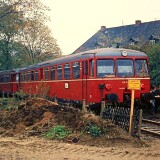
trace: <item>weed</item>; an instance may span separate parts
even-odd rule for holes
[[[50,131],[45,134],[45,137],[49,139],[63,139],[69,136],[72,132],[67,130],[66,130],[64,126],[59,125],[54,127],[50,130]]]

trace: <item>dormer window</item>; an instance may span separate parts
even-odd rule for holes
[[[151,44],[155,44],[157,42],[154,40],[155,39],[151,40],[150,41]]]
[[[130,42],[130,45],[135,45],[135,42]]]
[[[130,38],[129,40],[129,44],[133,46],[134,45],[138,44],[138,42],[137,38]]]
[[[148,39],[150,43],[150,44],[154,44],[158,43],[160,39],[159,38],[159,37],[152,35],[148,38]]]

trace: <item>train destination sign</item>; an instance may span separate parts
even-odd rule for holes
[[[141,89],[141,85],[140,80],[128,80],[128,89],[133,90],[140,90]]]

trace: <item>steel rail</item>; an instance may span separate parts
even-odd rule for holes
[[[152,125],[150,126],[145,126],[141,127],[141,131],[142,131],[152,134],[160,136],[160,125],[160,121],[156,121],[147,119],[142,119],[142,122],[148,123]],[[159,128],[157,128],[158,126]]]

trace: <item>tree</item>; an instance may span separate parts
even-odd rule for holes
[[[150,44],[146,45],[146,46],[142,48],[142,51],[146,52],[149,58],[150,69],[151,81],[152,84],[156,84],[156,86],[159,82],[160,84],[160,57],[159,59],[160,55],[160,46],[159,44],[155,44],[153,45]]]
[[[4,66],[2,67],[8,70],[8,69],[12,68],[12,63],[10,49],[10,44],[12,43],[14,36],[18,34],[20,28],[22,23],[22,15],[17,12],[14,8],[14,5],[12,6],[7,3],[6,4],[4,0],[3,2],[0,6],[0,19],[1,17],[0,26],[0,39],[1,41],[0,45],[2,58],[1,60],[1,64]]]
[[[51,35],[51,31],[45,25],[40,22],[36,20],[31,20],[33,21],[29,21],[23,29],[21,33],[21,38],[20,42],[24,45],[26,46],[26,52],[25,50],[24,56],[28,58],[29,60],[29,64],[31,64],[48,60],[61,56],[61,52],[59,46],[58,46],[56,41]]]
[[[3,69],[8,69],[20,66],[29,65],[25,63],[26,59],[30,59],[29,64],[31,64],[39,62],[53,58],[61,55],[61,51],[57,44],[55,39],[51,35],[50,30],[44,25],[45,21],[49,19],[44,13],[48,8],[43,5],[39,0],[1,0],[0,3],[0,42],[1,40],[0,47],[0,56],[3,57],[0,61],[0,64]],[[18,63],[18,66],[16,63],[17,60],[23,64]]]
[[[151,84],[159,85],[157,84],[160,83],[160,57],[159,59],[160,53],[160,45],[158,44],[152,44],[148,42],[140,45],[131,46],[127,48],[138,50],[139,50],[146,53],[148,55],[149,61],[150,74],[151,80]]]

